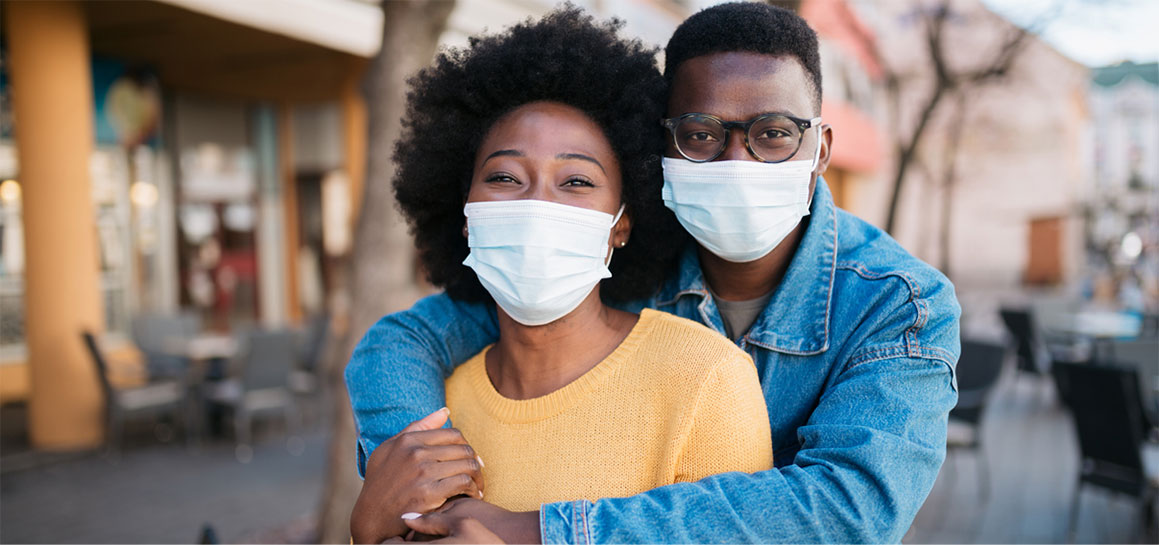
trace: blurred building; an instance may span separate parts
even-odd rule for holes
[[[875,33],[857,14],[846,0],[803,0],[798,11],[817,32],[822,61],[823,101],[821,114],[823,122],[833,127],[835,138],[828,170],[825,175],[837,205],[847,209],[856,206],[852,200],[858,187],[870,182],[883,166],[887,142],[881,123],[883,116],[879,110],[879,92],[875,87],[882,79],[882,68],[874,53]]]
[[[382,17],[377,4],[351,0],[280,0],[272,10],[269,3],[220,0],[161,0],[120,2],[4,2],[0,64],[0,300],[0,401],[28,400],[30,438],[36,447],[67,448],[98,444],[102,435],[100,395],[94,367],[80,340],[82,329],[105,333],[106,347],[126,365],[140,364],[127,340],[133,319],[185,309],[197,312],[208,329],[228,330],[253,324],[282,325],[322,309],[329,260],[341,259],[349,247],[350,225],[365,167],[365,107],[357,86],[365,64],[381,47]]]
[[[1136,310],[1159,304],[1159,63],[1123,63],[1092,70],[1090,85],[1090,141],[1087,147],[1091,156],[1088,188],[1084,210],[1088,274],[1084,288],[1092,296],[1103,300],[1115,298],[1126,307]]]
[[[382,43],[383,19],[376,1],[366,0],[292,0],[237,2],[229,0],[137,0],[110,2],[5,2],[0,47],[0,349],[0,402],[28,401],[30,440],[40,448],[72,448],[97,444],[102,434],[100,394],[93,365],[79,338],[82,329],[101,333],[115,365],[130,368],[143,364],[131,341],[133,324],[160,314],[196,313],[206,329],[221,331],[290,324],[340,303],[328,300],[349,252],[365,166],[366,113],[358,85],[365,67]],[[440,44],[465,45],[466,37],[548,12],[556,1],[482,0],[457,2]],[[661,46],[692,7],[673,0],[616,3],[594,0],[577,2],[600,17],[618,16],[627,21],[625,32]]]
[[[1088,182],[1090,107],[1088,103],[1088,68],[1062,55],[1032,34],[1028,36],[1006,74],[981,85],[964,86],[941,101],[919,143],[900,198],[894,237],[918,257],[947,270],[961,294],[1017,291],[1029,286],[1063,287],[1080,280],[1084,259],[1081,212]],[[874,176],[847,187],[846,209],[876,224],[884,225],[896,166],[897,146],[913,132],[938,77],[927,43],[927,25],[933,10],[941,9],[941,1],[858,3],[858,13],[876,33],[875,45],[886,67],[897,79],[897,92],[892,95],[878,82],[877,120],[886,134],[887,159]],[[1001,45],[1020,31],[1013,24],[986,9],[978,0],[949,1],[943,40],[947,68],[960,74],[983,69],[1000,56]],[[835,147],[844,144],[837,132]],[[956,146],[953,141],[954,132],[961,134]]]

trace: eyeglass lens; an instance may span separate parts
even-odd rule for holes
[[[747,134],[749,146],[758,159],[768,162],[782,161],[792,156],[796,151],[801,139],[801,131],[795,122],[783,116],[771,115],[759,118],[750,126]],[[674,128],[673,132],[676,145],[679,151],[690,159],[700,161],[712,159],[720,153],[726,142],[727,132],[720,122],[710,117],[690,116],[680,120]]]

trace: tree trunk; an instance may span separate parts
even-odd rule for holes
[[[333,411],[327,471],[319,519],[319,540],[323,543],[347,543],[349,539],[349,516],[361,486],[354,463],[356,434],[350,405],[343,378],[343,371],[354,347],[368,328],[383,315],[410,306],[419,295],[415,274],[413,245],[404,221],[398,214],[391,188],[393,146],[401,132],[401,119],[405,106],[405,80],[430,62],[437,48],[437,41],[454,6],[454,1],[390,0],[383,2],[384,26],[382,49],[373,60],[363,82],[368,114],[368,134],[366,180],[355,230],[352,257],[346,272],[350,311],[346,327],[329,339],[325,372],[325,381]]]
[[[888,233],[896,236],[895,232],[897,213],[901,195],[908,170],[915,158],[918,146],[932,117],[947,89],[943,81],[937,81],[934,91],[927,101],[920,115],[918,123],[913,132],[908,138],[906,142],[898,147],[896,165],[886,223],[884,230]]]
[[[953,193],[957,180],[957,168],[962,136],[965,131],[966,119],[966,112],[968,103],[966,91],[959,91],[953,104],[955,108],[952,115],[944,158],[945,166],[942,177],[942,209],[939,232],[940,238],[940,269],[944,275],[952,279],[951,247],[952,229]]]

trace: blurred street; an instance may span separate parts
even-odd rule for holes
[[[984,427],[983,447],[990,471],[988,496],[984,495],[983,475],[976,453],[954,452],[949,454],[933,490],[902,543],[1065,543],[1072,499],[1079,470],[1078,441],[1070,415],[1059,403],[1056,390],[1051,382],[1023,376],[1016,379],[1012,369],[1008,367],[993,396]],[[1076,543],[1148,543],[1138,532],[1140,512],[1137,505],[1124,496],[1088,488],[1083,492],[1075,539]]]
[[[203,525],[211,525],[221,543],[307,543],[315,541],[315,516],[325,474],[327,434],[320,429],[308,430],[301,438],[305,445],[299,454],[292,454],[278,425],[259,430],[251,462],[244,464],[236,460],[233,440],[221,439],[207,441],[199,448],[188,448],[180,434],[168,443],[160,443],[146,426],[133,435],[118,458],[95,452],[60,454],[31,451],[6,434],[0,455],[0,543],[198,543]],[[5,424],[15,415],[5,414]]]

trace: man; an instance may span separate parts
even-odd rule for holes
[[[653,542],[899,542],[927,495],[943,460],[947,414],[957,401],[952,371],[958,355],[958,307],[951,284],[938,272],[909,255],[884,233],[837,208],[821,176],[829,163],[832,129],[820,123],[821,81],[817,36],[799,16],[765,4],[721,4],[692,16],[678,28],[667,46],[665,74],[671,85],[666,126],[672,135],[664,162],[665,202],[696,240],[658,295],[640,304],[699,321],[734,339],[755,360],[769,412],[777,468],[756,474],[722,474],[694,483],[678,483],[632,497],[548,504],[532,514],[485,513],[477,517],[503,538],[558,543]],[[424,299],[410,310],[385,317],[369,331],[347,369],[347,381],[359,429],[359,470],[365,471],[366,456],[412,421],[443,406],[443,380],[456,366],[496,339],[494,311],[438,295]]]

